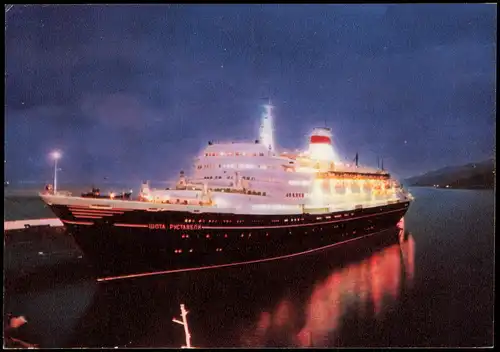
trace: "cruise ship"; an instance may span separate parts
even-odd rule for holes
[[[350,162],[342,162],[332,146],[332,131],[325,127],[312,129],[306,149],[294,152],[281,150],[274,144],[273,107],[267,103],[263,108],[258,140],[218,143],[211,140],[196,158],[192,172],[180,171],[175,187],[155,190],[146,180],[136,197],[112,194],[104,195],[94,188],[92,193],[77,195],[47,187],[40,196],[59,218],[102,278],[165,271],[191,270],[284,258],[330,247],[371,235],[395,226],[406,213],[413,198],[389,173],[381,168],[363,166],[358,163],[358,155]]]

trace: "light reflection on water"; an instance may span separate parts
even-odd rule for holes
[[[397,301],[403,285],[410,288],[414,275],[415,242],[411,234],[404,233],[404,221],[401,221],[399,233],[400,243],[393,244],[357,262],[333,270],[327,278],[315,284],[309,297],[302,308],[298,305],[294,305],[288,298],[281,300],[272,311],[265,311],[261,313],[253,331],[242,336],[242,343],[247,346],[264,346],[279,335],[288,337],[287,344],[299,347],[326,347],[342,324],[342,318],[356,309],[360,318],[376,318]],[[296,321],[301,314],[304,321],[301,328],[294,328]]]

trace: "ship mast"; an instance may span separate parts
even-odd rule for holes
[[[275,148],[274,144],[273,129],[273,122],[272,109],[273,107],[269,100],[268,104],[265,104],[264,107],[265,111],[262,115],[260,130],[260,142],[268,148],[270,152],[274,152]]]

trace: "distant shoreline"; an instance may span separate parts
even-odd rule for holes
[[[469,187],[436,187],[432,185],[410,185],[409,188],[417,187],[422,188],[430,188],[442,190],[493,190],[496,188],[492,187],[485,186]]]

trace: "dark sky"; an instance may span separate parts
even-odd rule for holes
[[[63,153],[61,178],[70,181],[99,180],[106,176],[117,181],[164,180],[191,166],[192,160],[210,139],[256,139],[263,98],[270,97],[275,107],[276,143],[285,148],[303,148],[311,128],[326,123],[333,129],[335,147],[342,156],[352,158],[359,151],[360,163],[376,166],[377,155],[383,156],[386,168],[399,178],[446,166],[482,160],[493,156],[496,95],[496,5],[467,4],[453,5],[418,4],[412,5],[205,5],[30,6],[16,5],[6,13],[6,176],[11,180],[50,180],[53,168],[48,153],[58,147]]]

